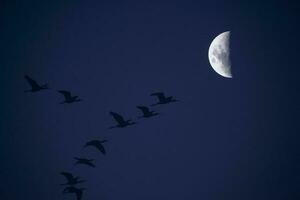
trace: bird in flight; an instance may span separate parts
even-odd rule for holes
[[[93,159],[89,159],[83,158],[74,157],[74,158],[76,161],[74,165],[82,164],[95,168],[96,167],[93,162],[94,160]]]
[[[78,96],[73,96],[72,97],[71,92],[63,90],[59,90],[58,92],[62,94],[62,96],[63,94],[65,99],[62,103],[61,101],[61,104],[67,103],[70,103],[82,101]]]
[[[87,142],[84,147],[88,147],[89,146],[97,148],[101,153],[105,155],[106,153],[106,151],[103,145],[103,143],[107,142],[107,140],[101,140],[103,141],[97,140],[92,140],[88,142]]]
[[[81,200],[82,199],[83,191],[87,189],[83,188],[75,188],[77,187],[69,186],[71,187],[67,187],[63,190],[63,194],[68,193],[72,193],[76,195],[77,200]]]
[[[114,119],[117,123],[117,125],[115,126],[109,127],[112,128],[124,128],[124,127],[136,124],[136,122],[132,122],[132,120],[124,120],[124,118],[119,114],[114,112],[110,112],[110,114]]]
[[[156,111],[150,111],[150,109],[148,107],[144,106],[137,106],[137,108],[141,110],[143,114],[144,115],[139,118],[148,118],[158,115],[159,113],[154,112]]]
[[[74,175],[68,172],[61,172],[60,174],[64,176],[67,180],[67,183],[63,184],[60,185],[68,185],[73,186],[77,184],[85,182],[84,180],[80,180],[80,177],[76,176],[77,177],[72,176]]]
[[[34,80],[27,75],[24,76],[24,77],[27,81],[31,87],[31,89],[29,90],[25,90],[25,92],[35,92],[40,91],[45,89],[49,89],[47,84],[40,85]]]
[[[173,96],[165,97],[164,93],[160,92],[156,92],[158,93],[152,93],[151,96],[155,96],[157,97],[159,101],[155,104],[150,105],[153,106],[161,104],[167,104],[172,102],[176,102],[179,100],[174,99],[174,97]]]

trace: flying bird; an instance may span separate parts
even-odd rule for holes
[[[74,175],[68,172],[61,172],[60,174],[64,176],[67,180],[67,183],[63,184],[60,185],[68,185],[73,186],[77,184],[85,182],[84,180],[80,180],[80,177],[76,176],[77,177],[72,176]]]
[[[151,105],[152,106],[158,105],[161,104],[167,104],[172,102],[176,102],[179,100],[174,99],[174,97],[173,96],[165,97],[164,93],[160,92],[156,92],[158,93],[152,93],[151,96],[155,96],[157,97],[159,101],[155,104]]]
[[[66,187],[63,191],[64,195],[66,193],[72,193],[76,195],[77,200],[81,200],[82,199],[83,191],[87,189],[83,188],[78,188],[71,186],[70,187]]]
[[[132,125],[136,124],[136,122],[132,122],[132,120],[124,120],[124,118],[119,114],[114,112],[110,112],[110,116],[111,114],[112,116],[117,123],[117,125],[115,126],[109,127],[112,128],[121,128]]]
[[[103,145],[103,143],[107,142],[107,140],[101,140],[103,141],[97,140],[93,140],[88,142],[87,142],[84,147],[92,146],[93,147],[97,148],[101,153],[105,155],[106,153],[106,151]]]
[[[78,96],[73,96],[72,97],[71,92],[63,90],[59,90],[58,92],[62,94],[62,96],[63,94],[65,99],[62,103],[61,101],[61,104],[67,103],[70,103],[82,101]]]
[[[34,80],[27,75],[24,76],[24,77],[27,81],[31,87],[31,89],[29,90],[25,90],[25,92],[35,92],[46,89],[49,89],[47,84],[40,85]]]
[[[145,118],[147,118],[155,116],[159,114],[159,113],[154,112],[156,111],[150,111],[150,109],[148,107],[144,106],[137,106],[137,108],[141,110],[143,114],[144,115],[140,117]]]
[[[82,158],[74,157],[74,158],[76,161],[74,165],[81,164],[82,164],[95,168],[96,167],[93,162],[94,160],[95,159],[90,159]]]

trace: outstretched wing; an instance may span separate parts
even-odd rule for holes
[[[94,168],[96,167],[92,162],[92,160],[89,161],[87,161],[83,163]]]
[[[77,200],[81,200],[82,198],[83,190],[78,189],[77,191],[76,189],[75,195],[76,193]]]
[[[120,115],[114,112],[110,112],[110,113],[115,120],[120,124],[122,124],[126,123],[123,117]]]
[[[100,143],[96,145],[96,147],[102,154],[106,154],[106,151],[104,147],[101,143]]]
[[[64,176],[67,180],[69,182],[71,182],[74,178],[74,177],[71,173],[67,172],[61,172],[60,174]]]
[[[40,87],[38,83],[27,75],[24,76],[24,77],[30,85],[32,88],[39,88]]]
[[[57,91],[65,96],[63,97],[67,100],[72,98],[70,97],[72,97],[70,92],[68,91],[62,90]]]
[[[144,114],[146,114],[150,113],[150,111],[148,107],[144,106],[137,106],[137,108],[141,110]]]
[[[85,147],[89,146],[93,146],[98,149],[101,153],[106,154],[106,152],[103,145],[101,144],[104,142],[106,142],[106,140],[101,141],[99,140],[93,140],[91,141],[90,141],[85,144]]]
[[[158,93],[152,93],[151,96],[157,96],[160,101],[162,101],[166,98],[165,97],[164,93],[160,92],[156,92]]]
[[[78,157],[74,157],[74,159],[78,161],[82,159]]]
[[[88,141],[90,142],[86,142],[84,146],[85,147],[87,147],[93,145],[93,141]]]

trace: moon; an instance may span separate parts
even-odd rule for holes
[[[209,61],[212,67],[215,71],[216,72],[222,76],[228,78],[232,78],[231,68],[230,53],[230,31],[228,31],[220,34],[216,37],[215,38],[210,45],[208,52],[208,55]]]

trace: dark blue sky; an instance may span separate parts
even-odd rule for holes
[[[1,113],[0,127],[1,135],[0,198],[7,200],[33,200],[74,199],[73,196],[62,195],[60,183],[65,182],[58,172],[69,170],[89,181],[83,186],[88,188],[83,199],[114,199],[148,200],[152,199],[251,200],[289,200],[300,199],[299,147],[298,102],[299,45],[298,4],[288,3],[251,1],[246,3],[234,3],[227,1],[178,1],[154,3],[150,1],[121,2],[89,1],[49,1],[37,2],[31,1],[1,2],[0,25]],[[140,121],[138,125],[122,129],[107,130],[114,123],[108,113],[111,109],[131,119],[139,115],[136,105],[149,105],[156,100],[148,95],[157,91],[163,91],[178,98],[180,102],[155,108],[162,115],[152,119]],[[233,79],[226,79],[216,74],[208,63],[207,53],[211,40],[220,33],[231,30],[231,48]],[[29,87],[23,77],[26,73],[41,82],[47,82],[53,90],[32,94],[22,92]],[[94,151],[82,149],[82,145],[89,139],[109,139],[106,146],[108,152],[105,157]],[[63,97],[57,93],[57,89],[71,90],[85,101],[71,105],[59,105]],[[84,156],[96,159],[97,168],[93,169],[83,166],[73,167],[73,156]]]

